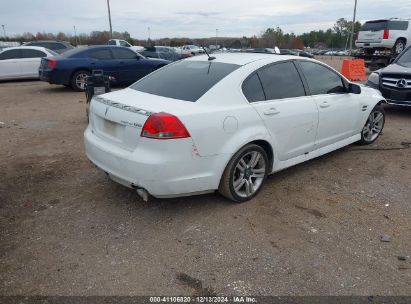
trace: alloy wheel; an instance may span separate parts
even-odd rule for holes
[[[86,73],[81,73],[77,75],[75,79],[75,83],[78,88],[82,90],[84,90],[85,89],[86,79],[88,76]]]
[[[362,133],[363,133],[363,137],[367,142],[371,142],[375,140],[380,134],[384,125],[384,114],[381,112],[377,111],[373,111],[369,116],[367,122],[364,127]]]
[[[260,152],[256,151],[251,151],[242,156],[239,161],[238,161],[233,173],[233,189],[237,195],[243,198],[251,197],[258,191],[262,184],[264,180],[266,173],[266,163],[264,158]]]

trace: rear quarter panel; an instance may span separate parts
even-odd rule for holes
[[[195,111],[190,113],[185,114],[181,113],[181,118],[186,125],[190,133],[201,156],[209,156],[221,154],[231,155],[235,153],[246,144],[256,140],[264,140],[272,144],[272,140],[263,122],[258,114],[245,98],[241,89],[242,81],[249,75],[252,70],[241,68],[219,82],[195,103]]]

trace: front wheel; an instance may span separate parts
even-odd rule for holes
[[[363,129],[361,133],[361,139],[358,143],[365,145],[371,144],[375,141],[376,141],[379,136],[382,132],[385,122],[385,113],[381,105],[376,105],[372,111],[371,112]]]
[[[269,164],[267,155],[264,149],[257,145],[253,144],[249,144],[244,147],[235,154],[227,165],[220,182],[219,191],[225,197],[236,202],[244,202],[253,198],[261,188],[263,183],[265,180],[268,173]]]

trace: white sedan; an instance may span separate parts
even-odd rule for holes
[[[380,104],[384,99],[377,90],[350,83],[346,78],[325,64],[312,59],[290,56],[280,56],[271,54],[229,53],[209,58],[205,56],[198,56],[171,64],[150,74],[126,89],[98,96],[91,101],[90,123],[85,132],[85,147],[88,158],[115,181],[135,189],[145,200],[150,195],[157,197],[173,197],[211,192],[216,190],[229,199],[240,202],[253,198],[261,188],[267,175],[308,160],[356,142],[371,144],[378,138],[384,126],[385,114]]]
[[[51,50],[42,47],[26,46],[19,47],[15,47],[4,49],[0,54],[0,80],[23,79],[39,78],[39,72],[38,72],[41,62],[41,58],[46,57],[50,57],[58,55],[58,54]]]

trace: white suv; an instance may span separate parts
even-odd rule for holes
[[[376,50],[391,49],[393,54],[397,55],[402,52],[411,41],[411,31],[410,20],[406,19],[401,19],[393,18],[391,19],[377,20],[367,21],[358,33],[355,43],[356,47],[364,48],[368,54],[373,54]]]

